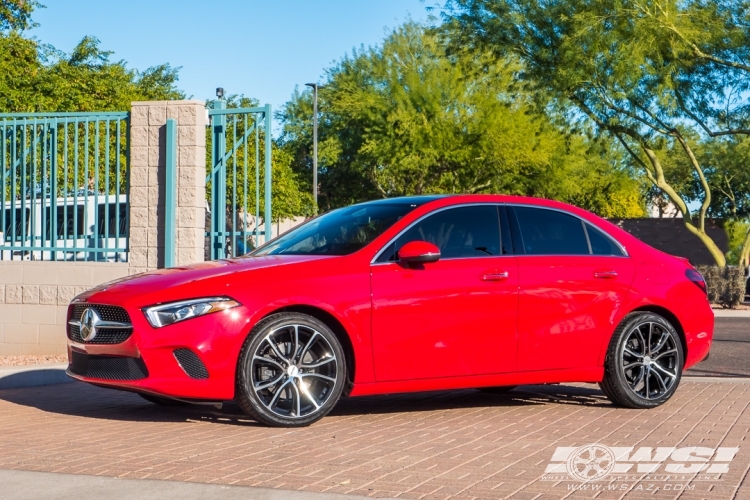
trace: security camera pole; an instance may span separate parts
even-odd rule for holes
[[[317,143],[318,111],[317,113],[318,88],[323,88],[316,83],[307,83],[304,85],[311,87],[313,90],[313,194],[316,214],[318,209],[318,187],[317,174],[318,170]]]

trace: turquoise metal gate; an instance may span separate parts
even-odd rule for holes
[[[243,255],[259,244],[262,235],[265,242],[271,238],[272,222],[271,190],[272,174],[271,106],[247,108],[226,108],[225,100],[214,100],[208,113],[211,121],[207,145],[212,152],[206,180],[210,219],[207,229],[207,258],[213,260]],[[264,184],[263,197],[261,197],[261,184]],[[263,230],[260,223],[262,212]]]
[[[129,112],[93,112],[89,113],[0,113],[0,260],[123,260],[127,258],[128,205],[127,201],[128,131]]]

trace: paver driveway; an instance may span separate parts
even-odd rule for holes
[[[593,385],[525,386],[505,395],[492,395],[473,390],[343,399],[331,415],[309,428],[292,430],[261,427],[242,415],[236,405],[217,410],[210,408],[161,408],[142,401],[137,395],[106,390],[77,383],[37,388],[0,391],[0,468],[217,483],[401,498],[623,498],[750,498],[750,439],[750,384],[690,382],[685,378],[674,398],[662,407],[650,411],[615,409]],[[700,482],[694,473],[670,475],[670,480],[641,474],[631,481],[613,476],[576,491],[583,484],[570,480],[544,480],[544,473],[557,447],[574,447],[598,442],[609,447],[741,447],[725,474]],[[692,491],[672,491],[686,486]]]

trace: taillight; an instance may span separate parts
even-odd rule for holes
[[[703,277],[697,270],[693,269],[687,269],[685,274],[688,279],[695,284],[707,295],[707,288],[706,283]]]

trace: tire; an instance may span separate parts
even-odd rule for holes
[[[679,335],[671,323],[661,316],[648,312],[635,312],[625,317],[617,328],[610,343],[605,360],[605,371],[603,380],[599,385],[607,397],[616,405],[629,408],[644,409],[657,407],[669,400],[679,385],[684,364],[684,351]]]
[[[479,391],[491,394],[505,394],[511,391],[517,387],[515,384],[510,386],[503,386],[487,387],[483,387],[478,389]]]
[[[184,406],[188,404],[188,403],[164,397],[157,396],[149,394],[139,393],[142,398],[148,402],[162,406]]]
[[[301,427],[310,425],[328,414],[340,398],[347,379],[345,357],[340,342],[328,326],[315,318],[301,313],[278,313],[270,316],[259,322],[246,339],[239,356],[236,379],[236,390],[238,403],[242,410],[252,418],[268,426],[281,427]]]

